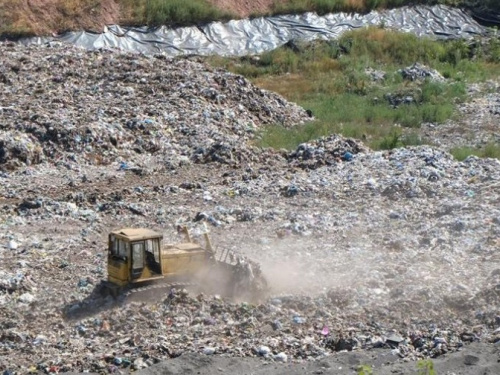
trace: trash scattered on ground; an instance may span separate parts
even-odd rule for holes
[[[0,45],[9,84],[0,85],[1,150],[0,197],[0,330],[1,370],[13,373],[72,371],[112,372],[142,369],[189,352],[207,356],[255,357],[269,362],[295,362],[322,358],[336,352],[388,348],[405,360],[441,356],[476,341],[500,343],[499,303],[500,261],[497,254],[500,237],[500,161],[470,157],[460,163],[442,149],[424,146],[374,152],[360,142],[335,135],[304,144],[292,151],[261,150],[250,144],[258,127],[278,121],[289,127],[309,119],[305,111],[274,94],[259,90],[243,79],[189,60],[174,61],[108,52],[89,52],[61,47],[21,49],[11,45]],[[215,249],[234,251],[259,262],[273,292],[269,299],[254,304],[186,291],[171,297],[160,295],[153,302],[125,304],[96,294],[96,287],[106,276],[107,232],[120,227],[148,227],[164,233],[166,243],[180,242],[174,229],[183,222],[192,227],[193,238],[200,241],[205,223],[210,227]],[[39,159],[27,153],[29,142],[43,150]]]
[[[374,81],[379,82],[383,81],[386,77],[386,72],[378,70],[376,70],[372,68],[366,68],[365,70],[365,74],[370,77],[371,80]]]

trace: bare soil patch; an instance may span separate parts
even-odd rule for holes
[[[108,24],[116,23],[119,18],[119,6],[117,2],[113,0],[17,0],[13,1],[3,0],[0,3],[0,20],[3,25],[11,25],[11,32],[18,33],[26,33],[38,35],[44,35],[62,32],[66,30],[83,29],[98,31],[102,31],[103,27]],[[9,30],[0,29],[3,32],[8,32]]]
[[[272,9],[273,4],[278,3],[283,3],[287,0],[257,0],[253,1],[245,0],[234,1],[230,0],[209,0],[210,3],[221,9],[228,10],[242,18],[257,14],[265,14]]]

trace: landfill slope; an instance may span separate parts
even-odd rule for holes
[[[330,360],[345,351],[365,355],[391,353],[396,362],[429,358],[446,358],[451,353],[480,347],[479,360],[469,359],[470,373],[488,367],[494,371],[500,339],[500,259],[497,251],[500,244],[500,161],[470,157],[461,163],[443,150],[426,146],[374,152],[358,141],[335,135],[302,145],[292,151],[259,150],[253,143],[266,123],[293,126],[312,120],[305,111],[277,95],[259,89],[243,78],[190,59],[173,60],[104,51],[89,51],[62,46],[24,48],[10,43],[0,45],[3,60],[0,79],[0,369],[12,372],[110,372],[146,369],[177,357],[209,363],[224,358],[254,358],[280,371],[288,366],[311,366],[302,362]],[[164,233],[166,243],[183,240],[175,229],[177,223],[188,223],[198,241],[206,222],[217,250],[233,250],[259,262],[272,288],[270,297],[254,304],[179,291],[172,297],[161,296],[148,303],[125,304],[96,295],[95,286],[106,277],[106,233],[119,227],[147,227]]]
[[[162,155],[165,163],[181,163],[183,157],[192,158],[194,153],[201,163],[213,157],[210,150],[226,140],[234,147],[249,139],[266,124],[280,124],[287,126],[309,120],[305,110],[286,101],[278,95],[256,88],[243,78],[224,71],[218,71],[196,61],[184,60],[168,60],[161,56],[146,58],[130,54],[87,52],[80,49],[66,48],[25,48],[11,44],[4,44],[4,62],[1,73],[3,88],[1,117],[3,133],[0,137],[2,144],[1,162],[13,168],[19,163],[36,164],[48,159],[53,162],[62,153],[70,153],[79,163],[95,163],[95,157],[104,165],[120,157],[125,161],[129,155],[145,154]],[[242,152],[234,153],[226,162],[230,163],[249,157]],[[223,149],[212,152],[220,154],[231,151]]]

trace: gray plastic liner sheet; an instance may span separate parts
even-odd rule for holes
[[[497,27],[500,26],[500,12],[485,8],[474,8],[469,10],[469,11],[473,18],[483,25],[489,26],[493,26]]]
[[[160,53],[170,56],[185,54],[208,55],[239,56],[257,54],[274,49],[292,40],[336,39],[345,31],[372,25],[378,25],[424,36],[439,38],[469,38],[487,33],[487,29],[479,24],[470,16],[460,9],[443,6],[421,6],[419,7],[406,7],[363,15],[359,14],[338,13],[319,16],[313,12],[300,15],[286,15],[252,19],[234,20],[226,23],[214,22],[201,27],[193,27],[174,28],[160,27],[155,29],[141,28],[128,28],[115,25],[107,27],[103,33],[95,33],[83,31],[67,33],[57,37],[28,38],[20,41],[25,44],[43,44],[53,41],[61,41],[90,49],[115,48],[147,54]]]

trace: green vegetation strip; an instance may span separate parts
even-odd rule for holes
[[[500,159],[500,145],[493,143],[489,143],[483,147],[478,148],[468,147],[461,147],[453,148],[450,152],[457,160],[461,161],[472,155],[479,157],[483,157]]]
[[[415,0],[411,1],[405,0],[289,0],[287,1],[275,1],[272,9],[271,14],[303,13],[309,11],[314,11],[320,14],[324,14],[338,12],[368,12],[372,10],[395,8],[410,5],[435,5],[439,4],[443,5],[459,7],[464,7],[481,6],[487,8],[494,9],[498,9],[498,0]]]
[[[225,10],[217,8],[205,0],[122,0],[122,4],[123,12],[129,16],[124,19],[126,24],[158,26],[158,25],[179,26],[199,24],[203,24],[214,20],[225,21],[237,17]]]
[[[104,0],[59,0],[31,2],[24,0],[0,0],[0,37],[17,37],[37,35],[46,35],[56,32],[64,32],[69,30],[90,29],[97,31],[102,30],[103,24],[102,13],[107,10]],[[225,9],[220,9],[207,0],[116,0],[118,15],[113,15],[115,22],[125,26],[157,26],[161,25],[180,26],[201,24],[213,21],[223,21],[239,18]],[[410,5],[430,5],[441,4],[460,7],[475,6],[492,9],[498,9],[498,0],[281,0],[277,0],[267,9],[261,9],[252,16],[258,16],[316,11],[319,15],[334,12],[366,12]]]
[[[384,149],[426,143],[433,140],[422,140],[418,134],[418,129],[423,122],[439,124],[454,117],[456,105],[466,99],[466,84],[498,77],[500,73],[500,42],[496,40],[470,42],[462,40],[444,42],[417,37],[411,34],[395,32],[381,28],[367,28],[346,33],[337,41],[322,41],[301,45],[289,45],[255,58],[228,59],[213,57],[211,63],[247,77],[259,86],[277,92],[307,109],[311,110],[316,120],[301,127],[287,129],[278,124],[267,128],[260,136],[259,145],[265,147],[294,149],[298,144],[332,133],[339,133],[345,136],[363,139],[373,149]],[[404,80],[399,70],[415,63],[419,62],[439,72],[447,79],[443,82],[429,80],[417,81]],[[386,73],[379,81],[373,80],[366,68]],[[394,100],[403,101],[395,105]]]

